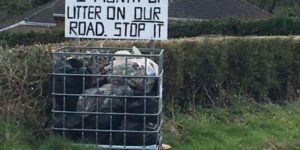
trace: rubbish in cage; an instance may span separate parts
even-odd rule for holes
[[[161,140],[160,130],[161,126],[161,120],[162,100],[161,96],[162,86],[162,50],[149,50],[141,52],[136,48],[131,49],[92,48],[94,49],[82,48],[78,51],[70,47],[66,47],[58,50],[53,53],[54,58],[53,75],[51,82],[53,82],[53,119],[54,121],[53,130],[76,141],[86,143],[100,145],[105,148],[109,145],[109,149],[130,149],[130,146],[141,146],[135,149],[160,149],[149,145],[159,145]]]
[[[123,99],[121,98],[116,98],[112,99],[111,97],[98,97],[92,96],[94,97],[85,96],[81,96],[77,104],[77,111],[92,112],[98,111],[103,112],[111,112],[109,111],[116,112],[122,112],[124,104]],[[105,84],[99,88],[95,88],[89,89],[84,92],[84,94],[94,95],[98,95],[100,94],[105,96],[116,95],[122,96],[129,95],[133,95],[133,91],[130,87],[126,87],[122,85]],[[110,109],[110,102],[112,103],[113,107],[114,108]],[[89,116],[89,114],[85,114],[85,118]]]
[[[127,145],[136,146],[145,144],[146,145],[155,145],[157,141],[156,141],[158,134],[158,133],[154,131],[157,131],[158,127],[157,125],[150,122],[147,122],[145,126],[145,131],[151,131],[148,133],[139,132],[133,133],[127,133],[126,136],[122,133],[116,133],[114,139],[113,144],[116,145],[121,145],[125,144],[123,142],[126,141],[125,143]],[[122,121],[122,123],[118,129],[121,130],[130,130],[143,131],[144,127],[144,124],[139,121],[129,119],[126,121]],[[142,137],[145,136],[145,139]],[[124,137],[125,138],[127,139],[125,141]]]
[[[160,113],[159,110],[159,108],[157,107],[159,104],[159,98],[146,98],[146,103],[144,100],[145,98],[129,98],[127,101],[127,111],[128,113],[139,114],[145,113],[146,114],[155,114]],[[127,118],[132,120],[141,121],[145,120],[145,122],[156,123],[159,118],[155,115],[148,115],[144,116],[140,115],[130,115],[132,116],[128,116]],[[151,94],[153,94],[152,92]]]
[[[142,57],[135,58],[133,57],[124,57],[116,56],[114,60],[110,65],[106,67],[107,72],[109,72],[114,75],[124,75],[126,74],[132,76],[147,76],[145,77],[153,76],[157,76],[158,74],[158,66],[155,62],[148,58]],[[129,78],[131,79],[127,79],[129,86],[134,89],[135,94],[143,94],[144,92],[149,93],[152,89],[156,80],[154,79],[156,78]],[[126,79],[122,78],[112,78],[112,84],[123,85],[124,85]],[[132,53],[122,50],[124,51],[119,51],[114,54],[122,54],[129,55]],[[135,53],[140,54],[140,52],[135,47],[132,49],[135,49]]]
[[[112,116],[108,114],[97,115],[93,114],[88,114],[92,112],[109,113],[109,112],[116,113],[120,113],[124,112],[123,110],[124,102],[122,98],[100,97],[92,96],[94,97],[85,96],[81,96],[77,104],[77,111],[80,112],[85,112],[84,117],[84,122],[88,125],[84,128],[91,129],[95,129],[97,128],[101,130],[109,130],[110,128],[116,130],[118,126],[121,122],[123,118],[121,115]],[[105,84],[99,88],[95,88],[89,89],[84,92],[84,94],[95,95],[99,95],[99,94],[108,96],[113,95],[132,95],[133,91],[128,87],[123,86],[119,85]],[[102,144],[104,143],[108,144],[108,134],[104,132],[101,136],[101,133],[98,138],[99,138]],[[110,127],[110,121],[112,121],[112,125]],[[94,137],[92,134],[92,138]]]
[[[83,62],[80,62],[78,59],[72,58],[59,57],[54,60],[54,73],[55,73],[78,74],[75,76],[69,76],[65,78],[64,76],[53,76],[50,81],[50,85],[54,84],[53,85],[48,87],[53,87],[53,92],[56,93],[77,94],[81,94],[83,91],[83,86],[87,87],[91,81],[91,77],[84,77],[80,75],[83,74],[89,74],[90,70],[84,67]],[[55,98],[57,102],[56,101],[56,106],[58,110],[75,111],[76,109],[77,102],[78,96],[75,96],[71,95],[67,96],[57,95]],[[85,82],[82,81],[85,80]]]

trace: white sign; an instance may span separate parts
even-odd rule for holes
[[[113,39],[145,39],[162,40],[167,39],[168,19],[168,0],[66,0],[65,11],[65,37],[76,38],[90,38]]]

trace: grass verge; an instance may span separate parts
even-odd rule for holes
[[[164,143],[172,144],[173,150],[216,150],[220,149],[225,150],[261,150],[295,150],[300,148],[300,108],[300,102],[295,102],[283,106],[268,104],[263,105],[259,104],[254,104],[250,106],[234,106],[226,109],[220,108],[198,109],[197,111],[187,114],[177,112],[173,112],[173,118],[165,118],[164,128],[163,129]],[[92,150],[96,147],[89,147],[74,145],[72,142],[61,137],[50,134],[49,136],[42,138],[37,138],[33,130],[15,122],[3,121],[0,124],[0,149],[27,150],[35,149],[42,150]]]
[[[246,107],[235,106],[231,108],[223,109],[218,108],[214,109],[200,109],[196,112],[191,114],[185,114],[175,113],[173,119],[166,119],[164,131],[164,142],[171,144],[174,150],[216,150],[220,149],[225,150],[274,150],[287,150],[300,149],[300,103],[298,102],[282,106],[272,104],[258,105],[254,105]]]
[[[46,137],[37,137],[36,134],[40,134],[35,131],[34,132],[31,128],[27,128],[22,125],[21,125],[16,122],[2,121],[4,122],[0,122],[0,150],[98,150],[101,148],[96,148],[92,146],[76,145],[71,141],[60,136],[51,134]]]

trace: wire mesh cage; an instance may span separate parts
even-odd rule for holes
[[[161,139],[161,131],[162,121],[161,117],[162,111],[163,58],[163,49],[141,49],[131,48],[133,49],[103,48],[64,47],[53,52],[52,92],[53,106],[52,112],[54,123],[52,129],[56,132],[79,143],[99,146],[105,149],[148,149],[155,150],[160,149]]]

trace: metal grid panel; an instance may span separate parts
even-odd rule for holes
[[[142,55],[126,54],[118,54],[117,52],[125,50],[131,52],[131,49],[103,48],[66,47],[53,51],[53,71],[52,75],[53,85],[53,117],[54,123],[53,130],[80,143],[85,143],[91,145],[96,145],[106,149],[158,149],[161,141],[161,136],[160,132],[162,123],[161,117],[162,111],[162,95],[163,73],[163,50],[159,49],[140,49]],[[158,70],[157,74],[149,75],[148,70],[149,64],[153,65],[152,60],[158,65]],[[132,59],[136,59],[143,64],[132,63]],[[120,63],[117,60],[125,61]]]

